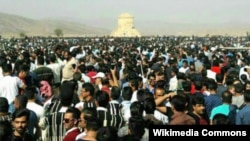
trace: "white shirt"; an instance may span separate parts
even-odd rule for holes
[[[121,103],[122,107],[121,112],[123,116],[124,120],[124,121],[128,122],[128,120],[130,116],[130,109],[131,101],[122,101]]]
[[[250,80],[250,78],[248,74],[244,69],[245,69],[245,67],[241,67],[240,70],[239,74],[239,78],[242,82],[241,75],[245,74],[247,76],[247,80]]]
[[[60,65],[57,63],[52,63],[54,64],[50,64],[46,66],[51,69],[53,73],[54,81],[56,83],[60,83],[61,81],[60,82],[61,78],[61,69],[62,69]]]
[[[188,69],[189,71],[189,67],[183,68],[185,67],[181,67],[179,70],[179,72],[180,72],[185,74]]]
[[[216,82],[216,73],[210,70],[207,70],[207,78],[210,78],[215,80]]]
[[[3,78],[2,67],[0,67],[0,79],[2,79]]]
[[[138,90],[134,91],[132,95],[131,102],[132,103],[136,101],[138,101],[137,96],[137,91]]]
[[[82,78],[84,81],[84,83],[86,83],[90,82],[90,79],[86,74],[82,73]]]
[[[101,107],[97,107],[97,111],[106,111],[107,113],[107,108]]]
[[[177,89],[178,83],[177,76],[175,76],[171,78],[169,82],[169,90],[172,91],[176,91]]]
[[[81,95],[82,90],[82,86],[84,83],[85,82],[77,81],[78,86],[77,93],[78,96]]]
[[[20,78],[15,76],[4,76],[0,81],[0,97],[4,97],[7,98],[9,104],[11,104],[14,100],[16,96],[17,95],[19,90],[18,89],[23,86],[24,86],[24,84]]]
[[[163,122],[164,125],[168,124],[169,122],[168,116],[167,116],[163,114],[157,110],[155,110],[154,113],[154,117],[159,120]]]
[[[86,132],[84,132],[80,133],[79,135],[77,135],[75,140],[82,139],[85,135],[86,137]]]
[[[28,102],[27,105],[27,109],[29,109],[35,112],[38,118],[40,119],[43,115],[43,107],[40,105],[34,102]]]
[[[164,125],[167,125],[169,123],[168,116],[167,116],[163,114],[157,110],[155,110],[154,113],[154,117],[159,120],[163,122]],[[143,116],[147,115],[146,114],[145,110],[143,113]]]

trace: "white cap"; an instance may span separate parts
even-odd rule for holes
[[[99,72],[94,76],[91,78],[104,78],[105,76],[106,75],[102,72]]]

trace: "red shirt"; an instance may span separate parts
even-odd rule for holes
[[[218,66],[212,66],[211,69],[211,71],[215,72],[217,74],[221,73],[221,68]]]
[[[192,82],[191,87],[191,94],[194,94],[196,90],[195,91],[195,86]]]
[[[97,74],[97,72],[93,71],[91,71],[86,74],[90,79],[90,80],[93,85],[95,82],[95,78],[91,78]]]
[[[73,130],[66,135],[63,139],[63,141],[75,141],[77,135],[81,133],[79,129],[77,128]]]

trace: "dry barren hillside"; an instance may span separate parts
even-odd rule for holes
[[[11,36],[9,35],[19,36],[20,33],[23,32],[27,35],[32,36],[36,35],[43,36],[54,36],[54,30],[57,28],[62,29],[65,36],[89,36],[102,35],[106,35],[110,33],[108,30],[94,27],[74,22],[65,21],[59,20],[36,20],[23,17],[19,16],[2,13],[0,13],[0,34],[3,36]]]

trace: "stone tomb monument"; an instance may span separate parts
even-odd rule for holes
[[[117,37],[141,37],[140,33],[134,28],[133,23],[134,17],[127,13],[124,13],[120,15],[118,19],[118,25],[116,29],[112,32],[110,36]]]

